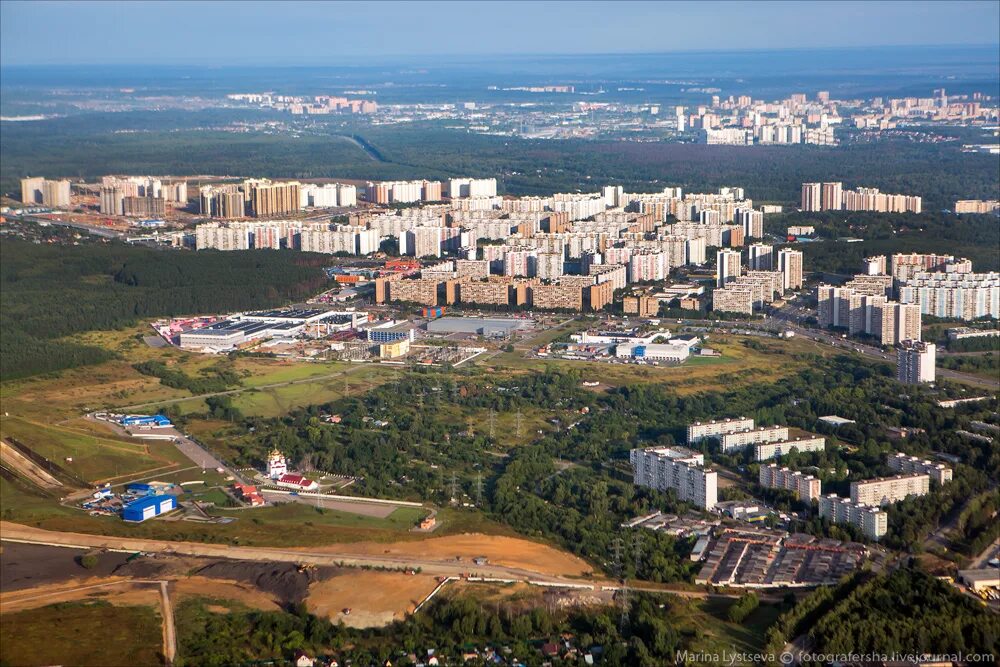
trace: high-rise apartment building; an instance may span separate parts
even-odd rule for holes
[[[712,293],[712,307],[713,311],[752,315],[755,304],[760,305],[760,290],[751,285],[743,285],[731,283],[726,288],[716,288]]]
[[[742,271],[741,256],[740,251],[728,250],[717,251],[716,283],[717,287],[725,287],[728,283],[733,281],[740,276]]]
[[[300,208],[300,184],[296,182],[274,182],[266,181],[248,181],[243,193],[248,194],[250,205],[250,214],[254,217],[274,217],[298,212]]]
[[[760,243],[756,243],[748,246],[748,266],[750,270],[770,271],[774,269],[774,249],[772,245]]]
[[[778,251],[778,271],[782,272],[783,280],[783,286],[785,290],[790,290],[801,289],[803,285],[803,255],[801,251],[786,248]]]
[[[698,453],[682,447],[656,447],[658,448],[634,449],[630,451],[630,461],[633,471],[633,481],[635,485],[663,491],[673,490],[680,501],[689,502],[704,510],[712,510],[717,503],[717,494],[718,484],[716,472],[704,468],[704,457]]]
[[[805,212],[817,212],[822,210],[822,185],[819,183],[803,183],[801,190],[801,210]]]
[[[887,270],[886,255],[879,255],[863,259],[862,274],[871,276],[874,275],[883,275],[887,274]]]
[[[843,207],[842,182],[827,182],[822,184],[822,210],[841,210]]]
[[[742,227],[744,238],[753,238],[758,239],[763,238],[764,233],[763,228],[763,212],[751,209],[741,208],[737,208],[734,213],[734,223]]]
[[[21,179],[21,202],[28,206],[40,205],[51,208],[65,209],[70,207],[71,187],[70,180],[49,180],[39,177]]]
[[[936,378],[936,347],[934,343],[911,340],[903,340],[897,348],[897,380],[907,384],[930,383],[934,382]]]

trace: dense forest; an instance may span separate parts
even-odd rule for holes
[[[200,174],[206,173],[293,178],[337,177],[359,179],[440,178],[451,176],[497,176],[502,191],[511,194],[547,194],[559,191],[595,191],[603,184],[616,183],[636,191],[656,191],[667,185],[682,186],[688,191],[711,191],[722,186],[743,186],[754,201],[798,202],[801,182],[840,179],[849,187],[861,185],[923,196],[925,210],[950,209],[958,198],[998,198],[996,156],[961,153],[955,144],[927,144],[890,141],[834,148],[810,146],[712,146],[659,142],[641,143],[605,140],[534,140],[473,134],[446,129],[435,123],[417,123],[409,127],[341,127],[339,121],[310,120],[308,129],[280,136],[260,133],[229,133],[216,130],[235,119],[253,121],[278,118],[263,112],[214,110],[199,112],[92,114],[21,124],[6,130],[0,140],[4,160],[0,168],[0,188],[15,193],[18,179],[29,174],[92,180],[109,173]]]
[[[108,352],[60,339],[85,331],[120,328],[146,317],[220,312],[276,306],[297,299],[302,299],[318,291],[327,280],[319,267],[326,260],[319,256],[265,251],[189,253],[157,250],[120,244],[43,245],[5,238],[0,245],[0,288],[3,294],[0,317],[3,336],[0,345],[0,372],[6,380],[105,360]]]
[[[810,629],[809,634],[817,653],[862,653],[939,654],[976,653],[996,655],[1000,648],[1000,616],[983,609],[979,603],[954,591],[948,584],[917,570],[901,568],[886,576],[880,576],[858,587]]]

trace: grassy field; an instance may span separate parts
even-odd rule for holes
[[[150,444],[131,442],[93,435],[85,430],[78,430],[72,427],[42,424],[17,417],[0,417],[0,433],[4,437],[12,437],[66,470],[89,482],[101,482],[121,477],[133,477],[141,473],[168,473],[191,464],[172,444],[155,442]]]
[[[736,601],[732,599],[718,598],[686,602],[684,611],[678,614],[699,630],[698,650],[709,652],[720,652],[725,650],[730,653],[739,652],[756,653],[764,649],[766,629],[776,621],[779,611],[777,606],[763,603],[741,623],[733,623],[727,620],[726,612]]]
[[[519,351],[500,354],[489,362],[498,370],[513,373],[542,370],[548,367],[572,369],[580,371],[585,381],[596,381],[608,386],[617,387],[625,384],[668,383],[680,394],[690,394],[702,391],[727,389],[737,385],[761,382],[772,382],[801,370],[808,363],[804,356],[810,354],[829,355],[831,351],[804,339],[779,340],[744,336],[712,334],[707,344],[721,353],[721,357],[695,357],[678,366],[640,366],[599,362],[529,358]]]
[[[154,607],[142,606],[118,607],[105,603],[64,603],[3,615],[0,619],[0,663],[12,666],[65,665],[102,667],[108,665],[163,665],[161,619]]]
[[[141,405],[150,412],[162,401],[175,401],[190,396],[189,392],[164,386],[157,378],[141,375],[131,365],[153,359],[192,376],[218,363],[226,357],[190,353],[173,347],[151,348],[140,339],[153,332],[149,327],[141,326],[119,331],[92,332],[76,337],[75,341],[113,351],[120,358],[106,363],[0,384],[0,402],[4,411],[40,421],[48,422],[69,419],[94,410]],[[291,406],[320,402],[309,397],[316,395],[327,401],[343,394],[343,379],[337,376],[345,370],[350,370],[351,394],[383,382],[395,372],[388,367],[368,366],[359,371],[355,365],[343,362],[301,362],[241,356],[233,361],[233,369],[241,378],[241,385],[232,388],[249,390],[237,396],[237,403],[249,413],[270,416],[281,413]],[[204,410],[204,401],[197,399],[180,403],[185,412]],[[272,388],[267,386],[289,382],[302,383]],[[305,382],[311,378],[317,378],[315,383]]]

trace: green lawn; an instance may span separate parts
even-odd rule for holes
[[[81,603],[58,604],[3,615],[0,619],[0,664],[12,666],[63,665],[104,667],[110,665],[137,665],[150,666],[163,664],[161,619],[159,613],[151,606],[115,607],[105,602]]]
[[[103,438],[74,430],[32,422],[15,417],[0,418],[0,432],[5,437],[13,437],[36,452],[87,481],[95,481],[160,468],[169,473],[167,466],[178,468],[191,464],[171,443],[151,441],[146,444]],[[66,462],[66,457],[71,457],[74,461]]]

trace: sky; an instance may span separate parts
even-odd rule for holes
[[[62,2],[3,0],[0,4],[0,65],[136,64],[209,64],[222,65],[331,64],[332,60],[350,61],[461,55],[596,54],[914,45],[997,44],[1000,40],[1000,3],[993,0],[929,2],[614,2],[472,2],[250,2],[235,0],[224,2]]]

